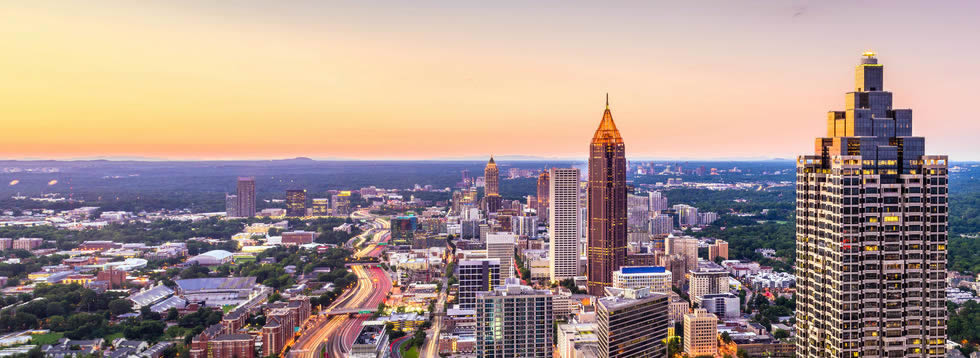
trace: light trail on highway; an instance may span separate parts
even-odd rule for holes
[[[315,317],[316,323],[299,338],[289,356],[293,358],[309,358],[320,357],[320,351],[326,351],[326,357],[345,357],[350,350],[363,323],[370,318],[370,314],[356,314],[352,317],[345,314],[330,315],[332,311],[359,309],[374,309],[385,299],[392,288],[392,282],[387,272],[379,267],[370,267],[359,264],[353,264],[349,268],[358,278],[354,286],[339,297]],[[390,236],[387,220],[359,212],[361,218],[371,220],[375,230],[368,237],[372,243],[354,255],[355,260],[367,257],[379,257],[386,246],[376,244],[386,242]]]

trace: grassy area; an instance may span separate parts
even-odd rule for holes
[[[116,333],[115,333],[105,337],[106,341],[110,342],[118,338],[124,338],[124,333],[122,332],[118,332]]]
[[[412,348],[402,354],[402,358],[418,358],[419,356],[419,347],[415,346],[412,347]]]
[[[63,332],[51,332],[46,334],[42,334],[32,335],[32,339],[31,343],[38,345],[52,344],[57,343],[57,341],[63,337]]]
[[[226,314],[236,307],[234,306],[236,305],[224,305],[223,307],[222,305],[223,314]]]

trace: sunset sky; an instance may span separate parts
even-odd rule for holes
[[[520,155],[585,159],[590,139],[601,118],[605,93],[610,92],[612,113],[627,145],[627,157],[692,159],[793,157],[812,152],[814,137],[825,135],[826,111],[844,108],[844,93],[853,89],[853,71],[861,52],[873,49],[885,67],[885,88],[895,93],[895,108],[913,108],[915,134],[926,137],[926,154],[949,154],[952,160],[980,160],[977,112],[980,53],[980,2],[727,1],[709,2],[653,2],[527,1],[74,1],[7,1],[0,4],[0,120],[0,159],[44,158],[137,157],[169,159],[336,158],[391,159],[454,158],[488,155]]]

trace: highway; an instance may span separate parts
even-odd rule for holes
[[[332,334],[328,333],[327,352],[329,357],[342,357],[350,350],[363,322],[371,318],[369,314],[360,314],[353,318],[342,315],[334,316],[331,321]],[[384,270],[376,267],[367,268],[356,266],[362,273],[358,273],[359,281],[366,283],[358,286],[367,288],[357,294],[351,302],[356,304],[347,307],[375,307],[384,300],[392,287],[392,283]],[[363,274],[364,280],[360,279]]]
[[[346,314],[330,315],[331,311],[369,308],[374,309],[385,299],[392,288],[392,282],[387,272],[379,267],[372,267],[353,263],[350,268],[358,279],[352,288],[346,291],[331,304],[310,320],[314,322],[302,335],[295,344],[289,354],[290,358],[309,358],[320,357],[321,350],[326,351],[326,357],[345,357],[350,350],[363,322],[370,319],[370,314],[356,314],[352,317]],[[354,259],[362,259],[366,257],[379,257],[386,246],[377,244],[387,241],[390,236],[387,220],[373,216],[359,210],[352,218],[372,220],[372,228],[360,235],[367,246],[354,254]]]
[[[400,358],[402,357],[400,353],[403,345],[408,342],[409,339],[412,338],[411,335],[407,335],[392,341],[391,344],[391,357],[396,358]]]
[[[352,318],[347,315],[328,315],[333,310],[364,308],[373,308],[383,301],[392,288],[392,283],[387,273],[381,268],[356,265],[351,268],[358,280],[354,287],[336,300],[319,314],[312,318],[314,324],[297,341],[290,352],[289,356],[295,358],[307,358],[318,357],[318,352],[325,347],[328,357],[343,357],[349,350],[360,329],[361,323],[370,318],[370,314],[359,314]]]
[[[442,290],[439,294],[438,300],[435,306],[435,311],[432,319],[433,323],[431,328],[427,333],[421,352],[421,357],[438,357],[439,338],[442,328],[442,323],[444,315],[446,302],[448,297],[447,293],[448,289],[448,277],[443,277],[442,282]]]
[[[390,223],[388,219],[370,214],[367,209],[361,209],[351,214],[351,218],[355,220],[368,220],[371,227],[360,234],[352,238],[347,242],[346,246],[350,248],[355,248],[355,246],[365,247],[370,246],[372,242],[375,243],[381,242],[380,239],[390,234]],[[354,245],[356,241],[359,245]]]

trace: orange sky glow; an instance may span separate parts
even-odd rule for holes
[[[654,5],[641,2],[601,8],[593,2],[500,3],[488,8],[441,1],[410,3],[214,1],[7,2],[1,5],[0,55],[0,158],[143,157],[173,159],[329,158],[404,159],[469,157],[488,154],[584,158],[609,91],[613,116],[625,140],[629,157],[694,159],[725,158],[789,158],[812,151],[814,137],[824,135],[826,111],[842,108],[861,52],[874,48],[885,67],[885,88],[895,93],[895,107],[914,109],[914,134],[925,136],[928,154],[949,154],[953,160],[980,160],[975,138],[980,128],[972,108],[980,75],[972,66],[980,60],[980,45],[972,37],[980,31],[975,3],[969,11],[916,2],[881,5],[823,2],[718,2]]]

